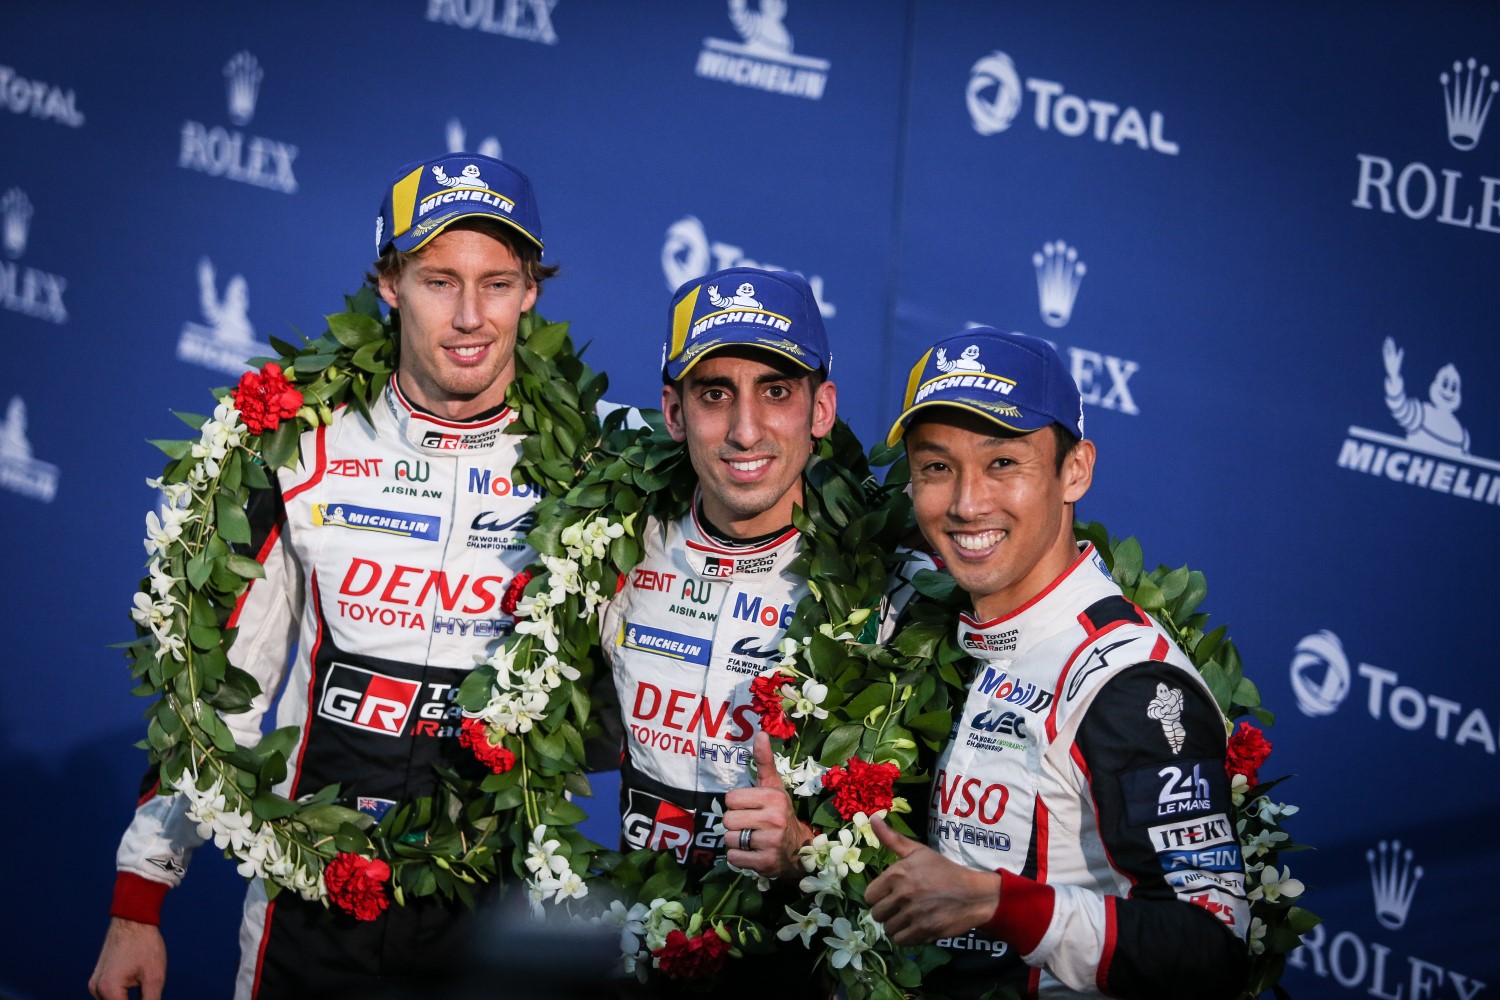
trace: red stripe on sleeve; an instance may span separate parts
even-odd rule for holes
[[[1096,976],[1096,984],[1100,991],[1109,996],[1108,985],[1109,972],[1117,942],[1117,905],[1120,897],[1110,895],[1104,896],[1105,926],[1101,956]]]
[[[119,871],[116,878],[110,912],[111,916],[146,924],[159,925],[162,902],[171,886],[144,877],[130,871]]]

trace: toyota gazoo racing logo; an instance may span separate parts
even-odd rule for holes
[[[393,737],[399,737],[412,714],[421,691],[421,683],[402,679],[343,664],[333,664],[325,680],[317,709],[318,715],[344,725]]]
[[[628,793],[628,803],[622,818],[622,838],[630,848],[672,852],[679,864],[711,864],[715,854],[723,845],[723,835],[713,832],[714,818],[711,814],[703,816],[639,789],[631,789]]]

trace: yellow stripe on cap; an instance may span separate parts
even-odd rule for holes
[[[933,351],[931,347],[927,352],[919,359],[910,371],[902,406],[903,412],[911,406],[920,387],[922,374]]]
[[[392,196],[393,231],[388,237],[393,239],[406,233],[411,227],[415,210],[417,193],[424,167],[419,167],[393,185]]]
[[[702,289],[701,285],[692,289],[674,308],[672,320],[672,339],[667,361],[677,360],[685,348],[697,299]]]

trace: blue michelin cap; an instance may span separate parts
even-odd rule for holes
[[[376,228],[376,251],[378,256],[390,245],[407,252],[420,249],[452,223],[464,218],[494,218],[516,230],[524,239],[543,251],[539,212],[530,181],[522,172],[499,160],[478,154],[459,153],[408,164],[395,173],[386,188]]]
[[[685,283],[676,291],[670,308],[671,332],[664,349],[663,376],[667,381],[678,381],[702,358],[716,349],[734,346],[753,347],[783,356],[811,372],[828,372],[832,364],[826,334],[818,304],[807,281],[796,273],[739,267],[718,271]]]
[[[933,407],[946,406],[977,414],[1008,430],[1025,433],[1058,423],[1076,438],[1083,439],[1082,399],[1073,377],[1053,347],[1044,340],[1018,333],[1002,333],[988,327],[975,327],[938,342],[919,359],[910,372],[901,414],[888,435],[887,445],[894,445],[903,435],[914,414]]]

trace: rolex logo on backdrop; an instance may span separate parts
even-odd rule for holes
[[[1376,997],[1386,1000],[1474,1000],[1486,990],[1487,982],[1432,961],[1433,955],[1414,956],[1402,948],[1415,895],[1424,873],[1422,866],[1414,864],[1414,851],[1396,840],[1383,840],[1365,852],[1372,896],[1374,920],[1355,929],[1337,930],[1324,921],[1302,935],[1302,946],[1288,955],[1286,964],[1325,981],[1318,996]]]
[[[248,360],[253,357],[276,357],[280,353],[266,343],[257,342],[248,314],[249,304],[248,284],[242,275],[236,274],[225,280],[221,294],[213,263],[205,256],[198,264],[199,299],[203,317],[203,323],[189,321],[183,324],[176,351],[179,360],[237,377],[248,369]]]
[[[1086,265],[1078,257],[1077,249],[1061,241],[1045,243],[1042,251],[1034,254],[1031,260],[1036,271],[1041,317],[1048,326],[1059,329],[1068,323],[1081,282],[1086,272]]]
[[[1399,214],[1414,221],[1431,220],[1457,228],[1500,234],[1500,171],[1495,168],[1495,140],[1485,143],[1484,134],[1500,83],[1492,78],[1489,65],[1474,57],[1455,61],[1436,77],[1442,93],[1441,106],[1433,93],[1433,113],[1425,125],[1413,122],[1402,129],[1427,151],[1422,159],[1401,164],[1384,155],[1356,152],[1357,168],[1354,207],[1389,215]],[[1416,86],[1421,74],[1414,69],[1403,76],[1403,85]],[[1451,149],[1466,155],[1448,162]],[[1446,136],[1446,147],[1438,137]]]
[[[63,297],[68,283],[62,276],[18,263],[28,247],[34,210],[32,202],[23,190],[13,187],[0,196],[0,246],[8,260],[0,260],[0,308],[36,319],[57,324],[67,323],[68,313]]]
[[[55,496],[60,472],[56,466],[35,459],[26,432],[27,424],[25,403],[20,396],[13,396],[10,401],[0,422],[0,488],[46,503],[51,502]]]
[[[464,30],[473,30],[541,44],[555,45],[559,41],[552,22],[552,14],[558,0],[428,0],[425,17],[427,21],[449,25]]]
[[[1500,505],[1500,462],[1472,454],[1470,430],[1459,414],[1463,404],[1463,382],[1458,368],[1450,362],[1440,367],[1422,392],[1421,383],[1410,387],[1405,380],[1405,351],[1389,336],[1381,347],[1386,376],[1382,385],[1385,404],[1393,424],[1377,429],[1350,425],[1336,461],[1341,468],[1493,506]]]
[[[243,133],[238,129],[188,120],[182,124],[178,165],[183,168],[288,194],[296,193],[298,186],[293,167],[299,149],[292,144]],[[233,126],[246,127],[255,116],[265,74],[255,56],[246,50],[233,54],[224,67],[228,117]]]
[[[1022,80],[1009,54],[997,50],[979,58],[971,67],[964,97],[973,129],[981,136],[997,135],[1010,129],[1022,110],[1026,93],[1032,96],[1031,120],[1037,131],[1054,132],[1068,138],[1088,138],[1118,146],[1133,145],[1142,150],[1169,155],[1179,155],[1179,144],[1166,136],[1164,112],[1153,110],[1143,113],[1136,107],[1098,98],[1086,98],[1069,92],[1061,82],[1033,77]]]
[[[773,264],[758,262],[749,258],[741,247],[723,242],[710,241],[702,222],[695,216],[685,216],[667,229],[661,260],[667,288],[674,291],[685,283],[713,271],[742,266],[773,270],[796,270]],[[796,271],[806,278],[823,317],[828,320],[837,314],[837,306],[825,299],[824,282],[822,276]]]
[[[710,37],[705,38],[695,66],[696,76],[735,85],[814,100],[820,100],[826,87],[830,65],[829,60],[794,54],[793,37],[784,22],[788,12],[788,0],[760,0],[757,9],[750,9],[747,0],[728,0],[728,16],[739,37],[738,41]]]

